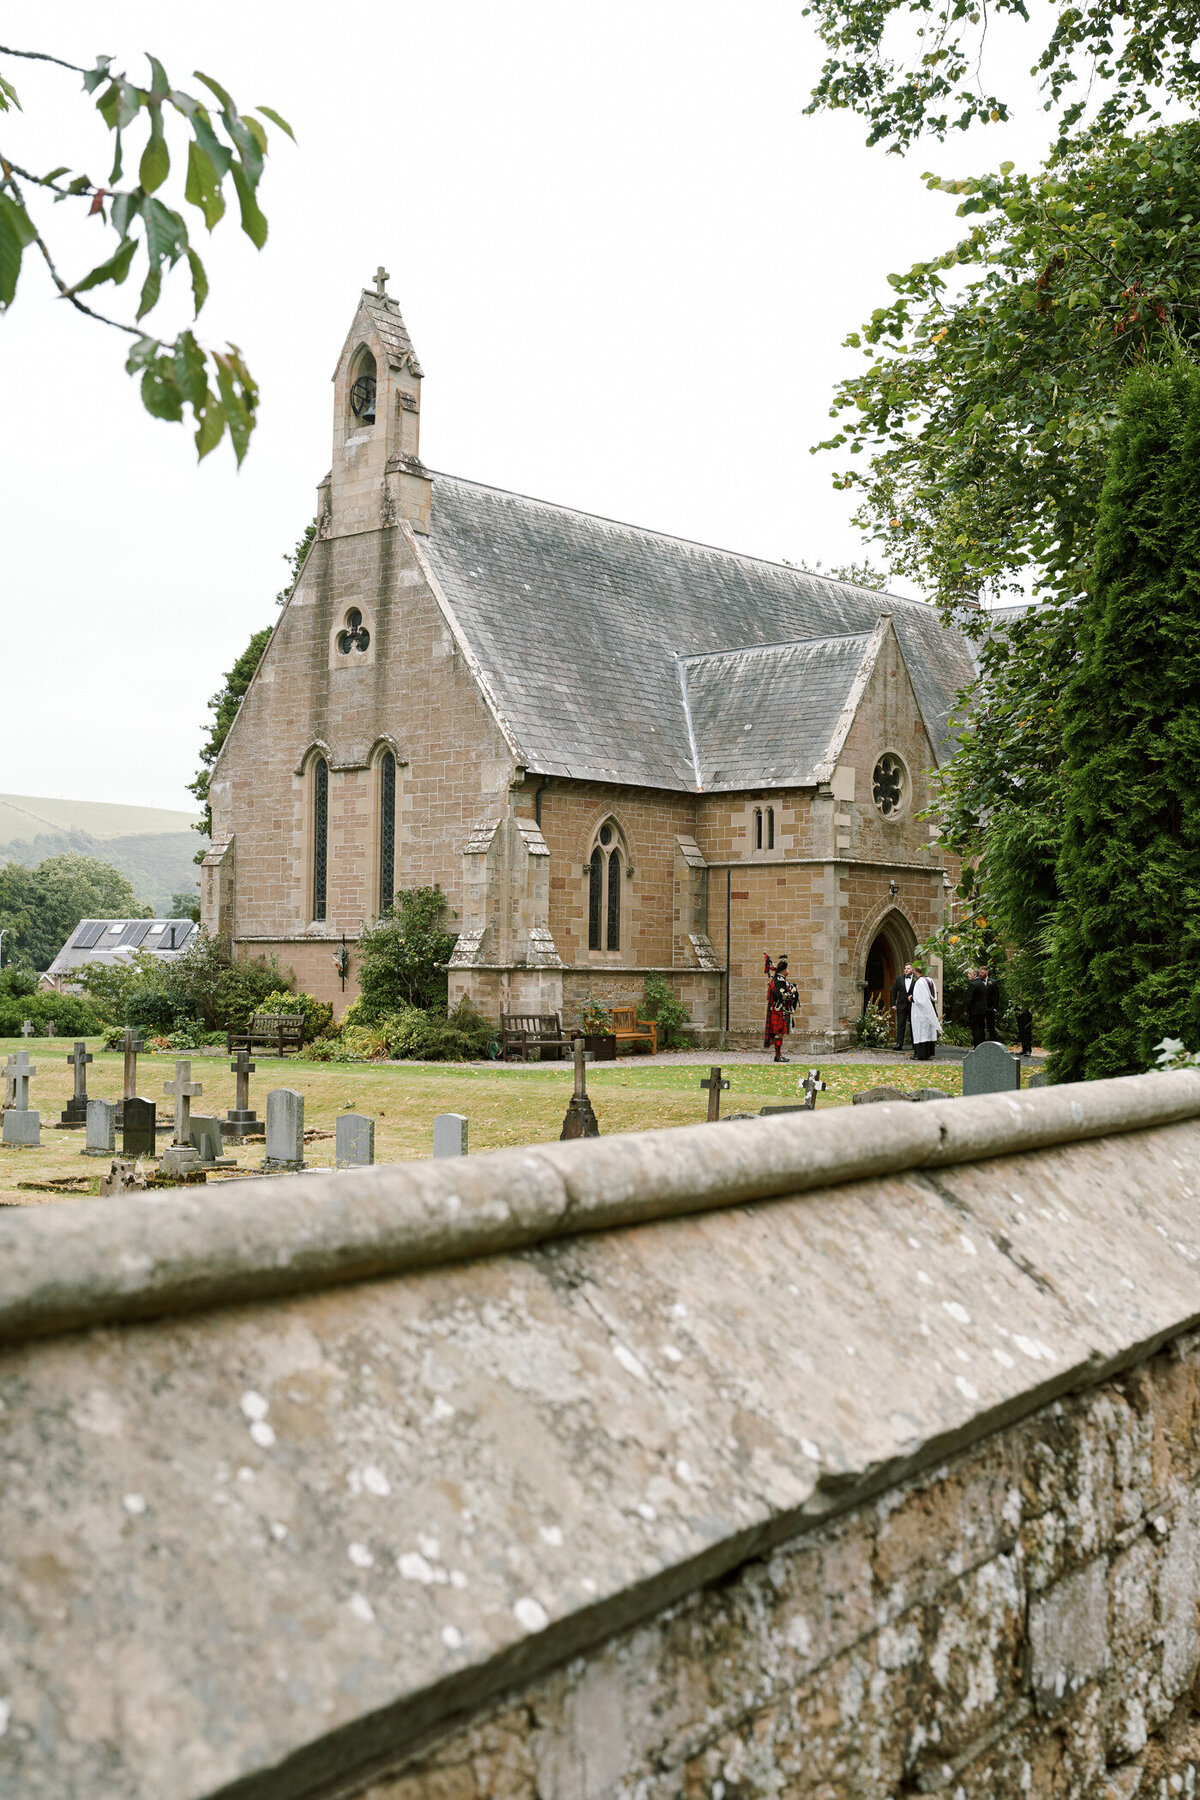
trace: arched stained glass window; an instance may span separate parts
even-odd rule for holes
[[[619,852],[615,848],[609,854],[608,863],[607,924],[606,940],[608,951],[620,950],[621,899],[621,864]]]
[[[380,878],[379,909],[382,914],[392,905],[395,895],[395,813],[396,791],[396,760],[392,752],[386,751],[380,761]]]
[[[313,767],[313,917],[315,921],[325,921],[327,913],[328,780],[328,765],[324,758],[318,758]]]
[[[603,870],[604,860],[602,851],[598,845],[593,850],[589,864],[589,901],[588,906],[589,928],[589,948],[599,950],[601,945]]]

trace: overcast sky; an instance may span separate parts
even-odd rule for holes
[[[15,305],[1,322],[0,791],[176,807],[187,805],[209,698],[252,631],[274,620],[286,551],[315,513],[315,485],[330,464],[331,374],[361,289],[382,259],[424,368],[422,452],[431,467],[712,543],[812,565],[862,556],[849,498],[830,488],[831,459],[808,451],[826,433],[833,384],[859,362],[839,342],[890,295],[886,276],[961,236],[952,200],[925,192],[921,170],[960,174],[1012,155],[1035,162],[1045,129],[1040,112],[985,141],[922,147],[904,160],[864,149],[865,125],[846,115],[802,116],[821,48],[798,4],[447,0],[371,7],[123,4],[116,8],[43,0],[14,41],[82,63],[108,51],[142,77],[150,48],[177,85],[195,89],[194,68],[217,76],[243,108],[266,102],[293,123],[297,147],[276,131],[260,195],[271,233],[261,255],[235,230],[235,208],[205,245],[213,293],[198,328],[209,342],[237,341],[261,386],[260,425],[240,474],[226,445],[198,468],[188,432],[148,418],[123,367],[124,340],[60,304],[31,254]],[[0,150],[26,166],[107,172],[108,140],[67,74],[4,60],[27,112],[0,118]],[[75,276],[104,254],[99,225],[71,222],[63,205],[45,215]],[[185,277],[158,327],[168,336],[188,320]],[[132,285],[100,291],[112,308],[133,306]]]

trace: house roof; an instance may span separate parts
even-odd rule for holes
[[[191,919],[81,920],[45,972],[49,975],[65,974],[82,966],[97,963],[109,965],[126,960],[137,950],[148,951],[170,961],[189,947],[199,928]]]
[[[748,768],[746,744],[736,750],[730,735],[745,734],[745,705],[761,703],[771,710],[759,733],[766,750],[758,765],[790,772],[753,777],[755,785],[800,783],[801,765],[811,777],[851,650],[844,641],[871,635],[883,613],[891,616],[935,750],[941,758],[952,751],[948,728],[955,692],[975,679],[968,645],[928,605],[569,509],[447,475],[434,474],[431,533],[418,544],[508,736],[529,771],[572,778],[693,791],[704,785],[703,770]],[[686,659],[688,693],[694,680],[706,731],[697,771],[678,659]],[[698,658],[742,651],[711,675],[698,671]],[[723,699],[719,688],[736,677],[739,705]],[[764,647],[773,653],[765,660],[743,654]]]
[[[692,729],[697,786],[706,792],[773,786],[810,786],[830,778],[881,641],[881,631],[811,639],[679,659],[680,677]]]

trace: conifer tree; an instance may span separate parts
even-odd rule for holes
[[[1050,1044],[1056,1081],[1134,1073],[1152,1066],[1154,1045],[1167,1035],[1200,1045],[1200,369],[1182,365],[1136,372],[1124,388],[1099,508],[1093,586],[1082,610],[1078,665],[1064,694],[1067,793],[1058,874],[1061,896],[1052,954]]]

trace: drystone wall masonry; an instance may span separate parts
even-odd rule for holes
[[[377,1800],[568,1800],[871,1800],[930,1792],[1142,1800],[1195,1789],[1200,1420],[1200,1072],[1182,1072],[973,1100],[852,1109],[277,1181],[203,1195],[131,1196],[0,1214],[0,1417],[0,1791],[33,1800],[316,1800],[367,1791]]]

